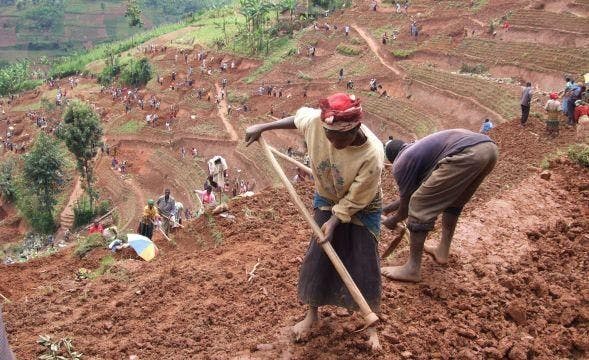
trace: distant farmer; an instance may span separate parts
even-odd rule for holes
[[[99,221],[94,221],[93,225],[89,227],[88,231],[88,235],[90,235],[96,233],[100,234],[103,232],[104,228],[100,223]]]
[[[439,214],[443,212],[441,241],[438,247],[425,249],[439,264],[445,264],[448,260],[450,245],[460,213],[484,179],[492,170],[497,160],[498,152],[497,147],[488,136],[461,129],[453,129],[435,133],[413,143],[409,144],[397,139],[390,141],[386,147],[386,156],[393,165],[393,174],[399,190],[400,199],[384,207],[382,211],[386,214],[396,211],[394,215],[387,217],[383,224],[390,229],[395,229],[398,223],[408,218],[407,227],[410,232],[410,252],[408,261],[402,266],[382,267],[382,274],[394,280],[417,282],[421,281],[421,261],[425,240],[429,231],[433,230],[435,221]]]
[[[494,127],[492,122],[491,122],[489,118],[485,119],[481,127],[480,132],[481,134],[488,135],[491,129]]]
[[[553,92],[554,93],[549,94],[550,98],[545,105],[545,111],[547,112],[546,129],[549,136],[557,136],[559,132],[559,120],[560,114],[562,110],[561,104],[558,100],[558,94]]]
[[[154,206],[155,204],[154,200],[149,199],[143,211],[141,222],[140,221],[138,232],[142,235],[150,239],[152,238],[153,234],[153,230],[156,222],[159,215],[157,208]]]
[[[526,122],[527,122],[530,111],[530,106],[533,93],[532,87],[530,82],[527,82],[525,87],[522,88],[522,92],[520,104],[521,104],[521,111],[522,113],[520,122],[521,126],[525,126]]]
[[[344,69],[342,68],[341,67],[339,71],[338,82],[344,81],[343,80],[344,76]]]
[[[567,115],[567,125],[574,126],[576,122],[574,114],[575,114],[575,109],[577,105],[577,101],[581,100],[582,96],[583,88],[583,84],[579,82],[580,83],[574,83],[569,93],[570,97],[569,105],[566,113]]]
[[[589,105],[588,105],[580,100],[576,100],[576,107],[574,113],[574,117],[577,124],[577,132],[576,136],[578,141],[586,141],[589,137]]]
[[[212,181],[216,183],[218,188],[223,189],[225,184],[225,180],[227,176],[227,171],[228,167],[225,159],[218,155],[210,159],[208,162],[209,175],[212,176]]]
[[[248,145],[259,139],[264,131],[279,129],[297,129],[304,135],[308,148],[313,176],[315,180],[314,215],[315,220],[331,243],[373,311],[378,313],[380,307],[381,283],[377,243],[380,228],[381,202],[380,178],[384,157],[382,143],[366,126],[361,124],[363,113],[359,100],[353,95],[338,93],[320,101],[319,109],[303,107],[295,115],[274,122],[250,126],[246,131],[246,141]],[[298,289],[299,299],[309,306],[306,318],[292,328],[298,339],[319,321],[318,307],[325,305],[334,305],[356,310],[357,305],[315,238],[313,237],[301,267]],[[369,328],[369,344],[374,349],[380,348],[376,328]]]
[[[156,206],[159,214],[162,218],[162,230],[168,235],[171,227],[170,218],[174,211],[175,207],[175,202],[174,198],[170,196],[170,189],[165,189],[164,195],[159,198],[156,202]]]
[[[173,212],[170,218],[172,222],[172,228],[176,228],[181,227],[182,223],[182,216],[184,208],[183,204],[180,202],[176,201],[175,204]]]
[[[207,186],[204,190],[195,190],[195,191],[199,196],[204,206],[207,207],[216,205],[216,199],[211,186]]]

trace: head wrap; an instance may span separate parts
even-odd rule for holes
[[[582,104],[582,100],[576,100],[575,102],[575,106],[580,106]]]
[[[550,99],[554,100],[558,99],[558,93],[554,92],[553,92],[549,94],[550,98]]]
[[[402,140],[395,139],[388,141],[388,142],[386,146],[385,151],[388,161],[389,160],[392,164],[405,143]]]
[[[345,132],[351,130],[361,124],[362,114],[362,108],[360,104],[360,100],[353,95],[349,95],[345,93],[336,93],[320,101],[319,106],[321,110],[321,118],[323,127],[330,130]]]
[[[149,199],[147,202],[148,205],[154,205],[155,203],[153,199]]]

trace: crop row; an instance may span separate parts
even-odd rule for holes
[[[236,150],[258,167],[263,173],[258,176],[267,176],[270,182],[277,184],[281,181],[272,166],[266,157],[260,145],[256,143],[247,147],[245,142],[239,140]],[[266,117],[259,117],[253,118],[241,116],[239,119],[239,126],[243,129],[243,133],[247,127],[252,124],[265,123],[270,120]]]
[[[187,197],[193,198],[194,194],[193,190],[201,188],[207,175],[195,160],[189,164],[186,160],[182,160],[177,157],[172,156],[168,151],[162,150],[157,150],[154,154],[153,160],[161,169],[162,173],[168,173],[175,174],[173,180],[177,187],[186,191]]]
[[[502,115],[506,119],[512,119],[516,114],[519,107],[516,96],[497,84],[475,77],[464,75],[453,74],[448,72],[436,70],[430,67],[424,66],[417,66],[406,64],[400,65],[406,70],[411,78],[433,86],[440,89],[449,91],[462,96],[470,98]]]
[[[553,70],[560,72],[573,73],[581,73],[589,68],[589,50],[580,48],[561,48],[544,45],[540,46],[535,44],[519,42],[514,43],[504,42],[500,43],[488,40],[470,39],[465,39],[455,51],[459,55],[465,55],[477,58],[485,62],[489,62],[497,64],[511,64],[528,68],[541,68]]]
[[[411,105],[394,98],[382,98],[367,95],[363,97],[363,106],[365,111],[376,115],[401,127],[409,132],[421,137],[436,131],[436,121],[428,115],[417,110]]]
[[[566,13],[557,14],[538,10],[516,10],[509,19],[510,23],[515,26],[524,26],[542,29],[554,29],[585,34],[589,34],[589,21],[585,18]]]

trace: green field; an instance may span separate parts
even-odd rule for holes
[[[55,5],[49,0],[40,0],[38,5],[26,1],[24,6],[8,5],[0,6],[0,27],[2,31],[0,38],[0,59],[10,62],[25,58],[36,59],[43,56],[50,57],[67,55],[80,50],[91,47],[97,44],[127,38],[136,33],[166,23],[175,22],[180,19],[180,15],[166,15],[161,8],[143,6],[142,11],[143,28],[130,28],[124,14],[126,7],[126,0],[64,0],[62,5]],[[44,17],[48,10],[55,11]]]

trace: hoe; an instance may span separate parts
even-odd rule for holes
[[[360,331],[367,328],[379,320],[378,316],[371,310],[368,304],[337,254],[330,243],[325,241],[323,232],[314,220],[302,201],[298,196],[294,188],[273,154],[274,154],[296,165],[306,172],[311,173],[311,170],[307,167],[286,156],[268,145],[262,137],[259,141],[267,158],[280,178],[298,209],[310,226],[322,248],[328,257],[355,301],[359,307],[360,312],[364,319],[364,326]]]

